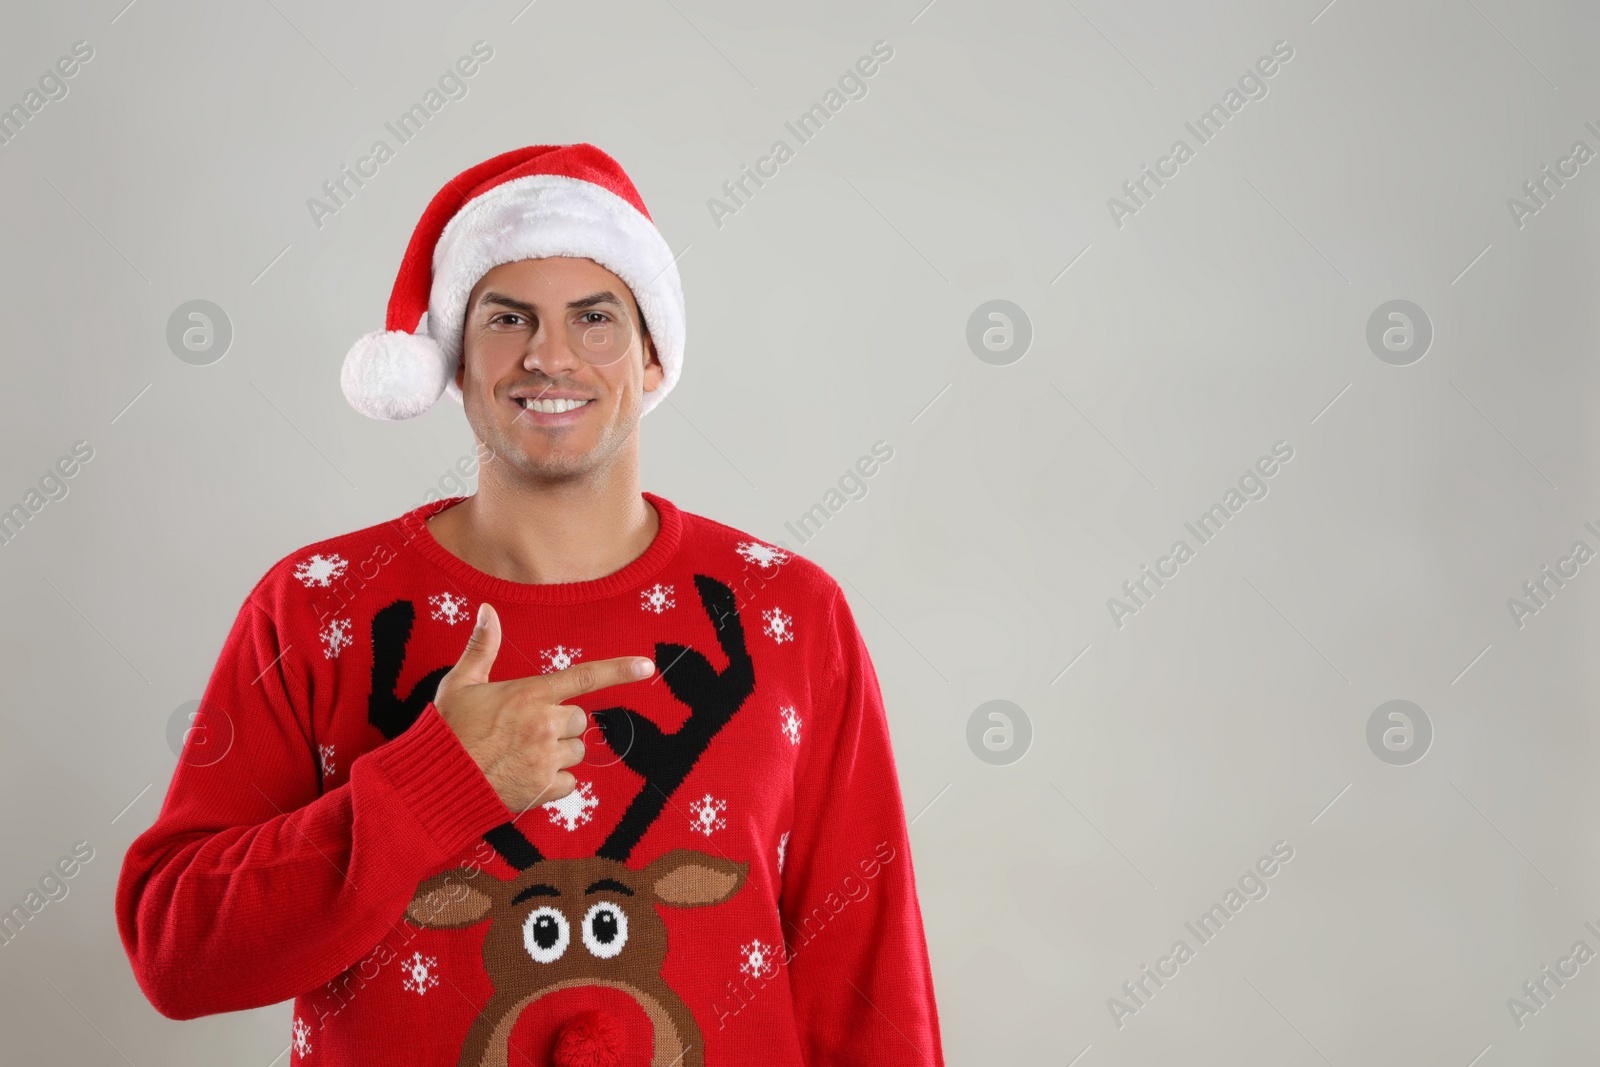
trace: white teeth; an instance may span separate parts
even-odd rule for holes
[[[532,398],[520,398],[519,401],[524,408],[538,411],[542,413],[561,413],[578,408],[589,402],[588,400],[565,399],[545,400],[540,400]]]

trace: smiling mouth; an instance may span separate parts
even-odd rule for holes
[[[531,397],[515,398],[515,402],[524,410],[547,414],[560,414],[579,409],[593,402],[593,398],[585,399],[542,399]]]

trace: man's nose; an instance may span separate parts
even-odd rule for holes
[[[559,328],[552,329],[542,323],[529,340],[523,361],[524,368],[529,370],[538,369],[554,377],[557,371],[574,369],[583,362],[567,342],[565,332]]]

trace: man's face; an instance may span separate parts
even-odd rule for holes
[[[470,426],[495,457],[531,477],[556,481],[579,476],[610,463],[636,433],[644,391],[658,388],[664,374],[629,287],[613,273],[587,258],[555,257],[506,263],[487,272],[474,287],[467,305],[463,330],[462,364],[456,377]],[[569,411],[547,412],[529,404],[576,400],[585,402]]]

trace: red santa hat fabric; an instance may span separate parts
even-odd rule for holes
[[[357,411],[375,419],[402,420],[422,414],[446,391],[461,401],[453,379],[460,362],[465,306],[475,284],[493,267],[516,260],[559,256],[589,258],[620,277],[631,289],[664,371],[660,386],[643,394],[643,413],[648,413],[676,383],[681,373],[685,335],[684,296],[674,257],[629,178],[613,158],[590,144],[528,146],[498,155],[456,175],[431,200],[411,236],[389,299],[385,330],[366,334],[347,352],[340,375],[344,396]]]

